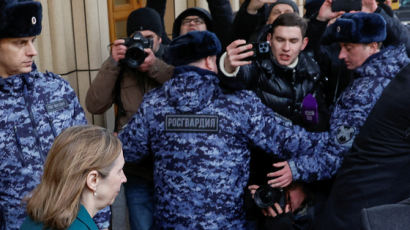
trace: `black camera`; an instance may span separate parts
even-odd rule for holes
[[[131,35],[131,37],[123,39],[125,40],[125,41],[124,45],[127,46],[127,50],[125,56],[125,58],[120,61],[122,63],[127,65],[128,67],[133,68],[137,68],[143,63],[145,59],[148,55],[144,50],[146,48],[151,48],[152,50],[153,44],[153,40],[150,38],[146,38],[139,32],[135,32],[135,33]]]
[[[285,193],[282,188],[274,188],[267,184],[259,187],[256,191],[254,195],[254,201],[256,205],[260,208],[266,208],[274,205],[274,203],[278,203],[282,208],[285,206],[286,201],[286,197]]]
[[[252,48],[253,49],[244,51],[245,52],[253,51],[253,55],[244,59],[244,60],[249,61],[255,60],[260,59],[258,60],[269,58],[271,51],[270,43],[267,41],[263,41],[265,42],[252,42]]]
[[[360,11],[362,7],[362,1],[360,0],[333,0],[332,3],[332,11],[334,12],[343,11],[347,12],[354,11]]]

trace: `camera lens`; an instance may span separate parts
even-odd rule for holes
[[[266,208],[271,206],[275,203],[283,203],[282,200],[284,200],[284,195],[281,189],[275,188],[273,188],[269,185],[263,185],[257,189],[254,196],[254,200],[256,205],[261,208]]]
[[[144,62],[146,56],[147,56],[143,49],[143,48],[135,46],[136,47],[129,47],[126,53],[126,57],[127,63],[131,68],[136,68]]]
[[[125,45],[127,46],[127,50],[125,56],[126,57],[120,61],[125,64],[129,66],[127,67],[133,68],[137,68],[143,63],[145,59],[148,55],[144,50],[144,48],[151,48],[150,45],[152,45],[152,41],[142,36],[142,34],[138,32],[136,32],[128,39],[126,39]]]

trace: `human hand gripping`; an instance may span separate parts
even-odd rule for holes
[[[247,8],[247,12],[250,14],[255,15],[259,9],[263,7],[264,4],[269,3],[274,3],[278,0],[251,0]]]
[[[253,51],[249,51],[245,52],[243,51],[249,50],[252,48],[252,44],[249,44],[245,45],[247,41],[240,39],[232,42],[226,49],[226,57],[224,61],[224,66],[225,70],[229,73],[233,73],[237,67],[250,64],[252,62],[243,60],[243,59],[251,56],[255,53]]]
[[[111,51],[112,58],[117,62],[122,59],[125,58],[125,53],[126,55],[127,48],[124,44],[125,40],[123,39],[118,39],[113,42],[113,43]]]
[[[324,21],[334,20],[339,17],[346,12],[343,11],[335,12],[332,11],[332,0],[325,0],[319,10],[318,15],[316,18],[318,21],[326,22]]]
[[[374,13],[376,10],[378,6],[377,2],[375,1],[377,0],[362,0],[362,10],[360,11],[368,13]]]
[[[275,217],[284,213],[289,213],[290,211],[290,205],[288,204],[285,205],[285,210],[283,211],[282,207],[277,203],[274,204],[274,205],[264,209],[262,209],[262,214],[265,216]]]
[[[282,188],[287,186],[291,183],[293,179],[291,170],[287,161],[282,161],[284,162],[278,162],[272,165],[277,168],[282,168],[274,172],[270,173],[267,174],[267,177],[274,177],[274,179],[270,180],[268,180],[268,184],[272,187],[282,187]]]
[[[138,68],[139,71],[143,72],[147,72],[151,67],[155,61],[156,59],[156,57],[153,52],[150,48],[146,48],[145,47],[144,52],[148,54],[148,55],[144,60],[144,61]]]
[[[268,216],[275,217],[281,214],[283,214],[283,210],[279,203],[274,203],[273,207],[269,207],[264,209],[261,209],[262,213],[264,216]],[[256,191],[259,187],[258,185],[251,185],[247,187],[250,191],[252,195],[252,197],[253,199]],[[290,206],[291,205],[287,204],[285,206],[285,213],[287,213],[291,211]]]

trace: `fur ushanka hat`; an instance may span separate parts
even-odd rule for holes
[[[40,2],[29,0],[0,0],[0,38],[14,38],[35,36],[40,34],[42,29],[42,7]]]
[[[186,65],[190,63],[194,62],[202,58],[219,54],[221,51],[221,44],[219,40],[215,34],[211,32],[207,31],[191,31],[172,40],[169,46],[165,52],[164,58],[166,62],[171,64],[175,66]]]
[[[363,43],[365,44],[373,42],[381,42],[385,40],[386,36],[386,23],[382,16],[375,13],[368,13],[360,12],[358,13],[345,13],[332,24],[327,28],[323,36],[323,44],[329,44],[334,42],[355,43]]]

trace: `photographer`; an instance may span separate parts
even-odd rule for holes
[[[264,230],[306,230],[311,229],[313,225],[314,209],[314,205],[312,193],[304,183],[293,183],[282,191],[280,200],[269,206],[261,210],[264,217],[259,224],[257,229]],[[257,192],[260,186],[256,185],[252,185],[247,188],[251,191],[252,198],[257,197]]]
[[[161,43],[162,28],[160,18],[157,12],[149,8],[141,8],[132,12],[127,19],[127,35],[131,37],[125,40],[119,39],[113,42],[111,56],[103,64],[87,93],[86,104],[88,111],[94,114],[101,114],[108,110],[115,103],[118,107],[115,127],[118,132],[137,111],[145,93],[154,88],[159,86],[170,78],[174,67],[165,63],[161,59],[164,48]],[[126,164],[124,170],[129,180],[124,186],[129,210],[131,227],[133,229],[137,229],[137,225],[142,226],[142,229],[149,229],[152,223],[152,215],[153,203],[152,168],[153,166],[152,159],[147,159],[136,165]],[[133,54],[126,53],[130,47],[133,47]],[[137,52],[141,47],[143,50],[142,57],[139,57],[141,52]],[[144,61],[135,62],[134,57]],[[147,46],[151,48],[143,48]]]

